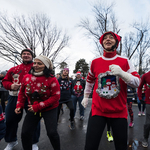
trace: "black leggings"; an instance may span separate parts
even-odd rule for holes
[[[25,117],[23,124],[21,136],[22,140],[23,149],[26,150],[32,150],[32,138],[37,125],[41,118],[45,119],[44,120],[45,125],[47,133],[47,134],[52,145],[54,149],[55,150],[60,150],[60,141],[59,136],[57,130],[57,108],[54,108],[54,109],[44,112],[41,113],[41,117],[39,113],[36,114],[36,115],[33,113],[28,111]]]
[[[71,101],[67,101],[69,102],[63,102],[66,104],[70,111],[70,121],[74,121],[74,109],[73,102]],[[62,104],[63,103],[59,104],[58,108],[57,121],[59,120],[59,116],[62,105]]]
[[[97,116],[91,116],[91,112],[90,114],[88,124],[86,137],[85,150],[98,150],[99,144],[108,119],[107,117]],[[127,119],[123,118],[109,118],[110,120],[110,125],[112,129],[114,140],[114,142],[116,150],[127,150]]]

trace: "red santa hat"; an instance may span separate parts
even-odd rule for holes
[[[103,44],[104,36],[107,34],[111,34],[113,36],[116,41],[116,49],[118,47],[120,40],[121,42],[121,37],[115,33],[111,31],[107,31],[109,32],[106,32],[100,37],[99,41],[100,43],[103,47],[104,48]]]
[[[111,82],[111,79],[107,79],[106,82],[107,84],[107,82]]]
[[[81,72],[79,71],[75,74],[78,75],[78,74],[81,75]]]

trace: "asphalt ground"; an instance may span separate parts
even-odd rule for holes
[[[77,110],[75,118],[75,128],[74,130],[70,130],[69,125],[69,109],[64,104],[64,113],[60,115],[58,126],[58,132],[60,136],[61,148],[61,150],[84,150],[86,131],[87,125],[89,113],[90,113],[91,105],[91,101],[90,101],[88,106],[85,110],[85,118],[82,122],[79,118],[79,110]],[[134,127],[132,128],[128,128],[128,150],[150,150],[150,141],[149,143],[149,147],[147,148],[143,148],[141,144],[143,137],[143,126],[145,122],[145,116],[138,117],[138,108],[137,104],[133,104],[134,120]],[[53,150],[48,138],[46,132],[43,119],[41,121],[41,133],[40,138],[38,144],[39,150]],[[105,129],[98,150],[115,150],[114,143],[115,142],[108,142],[106,136],[106,127]],[[18,133],[18,142],[19,144],[12,150],[23,150],[22,147],[20,135],[21,131],[22,123],[24,118],[24,116],[19,124]],[[0,150],[4,150],[5,146],[6,148],[7,142],[6,144],[3,138],[0,144]],[[25,111],[24,114],[25,116]]]

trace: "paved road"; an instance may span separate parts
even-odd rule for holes
[[[60,115],[60,117],[58,127],[58,131],[60,136],[61,144],[61,150],[84,150],[85,138],[87,125],[88,117],[90,111],[91,101],[90,103],[86,109],[85,112],[85,117],[84,121],[80,121],[78,112],[77,110],[77,114],[75,118],[75,130],[70,130],[68,126],[69,124],[69,111],[65,105],[64,106],[64,114]],[[138,117],[138,109],[137,104],[135,104],[133,105],[134,117],[134,122],[135,124],[133,128],[129,128],[128,131],[128,150],[150,150],[150,143],[149,141],[149,146],[148,148],[144,148],[141,146],[141,142],[143,137],[143,125],[145,121],[145,116]],[[45,128],[43,120],[41,120],[41,133],[40,140],[38,144],[39,148],[39,150],[53,150],[51,145],[46,134]],[[108,142],[106,136],[106,129],[105,129],[101,142],[99,146],[99,150],[115,150],[114,146],[114,142]],[[22,150],[22,147],[20,137],[20,133],[22,124],[22,120],[19,125],[18,134],[18,140],[19,144],[13,149],[15,150]],[[6,146],[4,139],[0,142],[0,150],[4,150],[4,149]]]

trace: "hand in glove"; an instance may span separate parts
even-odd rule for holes
[[[88,104],[88,98],[90,94],[91,93],[86,93],[85,92],[84,97],[81,103],[82,104],[84,108],[86,108]]]
[[[128,83],[131,79],[132,74],[131,76],[131,74],[124,71],[119,67],[121,66],[115,65],[110,65],[109,68],[111,71],[113,75],[118,76],[121,78],[123,78],[121,79]]]

